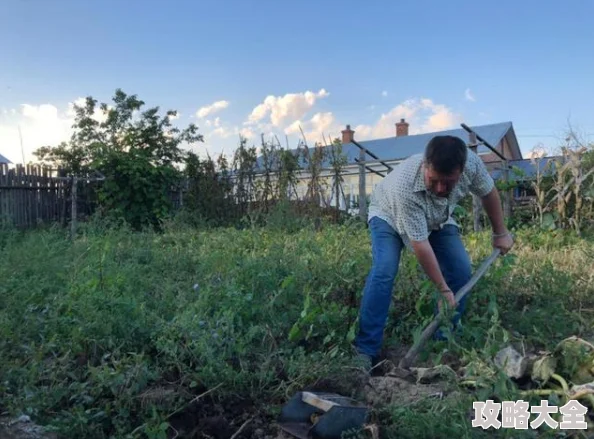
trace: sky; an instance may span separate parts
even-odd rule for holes
[[[181,128],[195,122],[206,141],[191,148],[199,154],[232,154],[243,134],[252,145],[275,134],[283,146],[296,147],[302,129],[309,144],[341,136],[340,131],[349,123],[358,140],[395,136],[395,123],[404,117],[410,124],[410,135],[455,127],[512,121],[524,156],[540,144],[550,151],[562,142],[569,123],[587,138],[594,139],[594,28],[591,24],[594,8],[592,0],[546,1],[470,1],[456,0],[344,1],[200,0],[0,0],[0,153],[16,163],[22,162],[21,138],[26,162],[33,159],[32,150],[68,139],[73,121],[73,104],[88,96],[109,104],[117,88],[139,97],[150,107],[178,111],[178,118],[172,122]]]

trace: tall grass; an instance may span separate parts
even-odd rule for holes
[[[244,399],[263,416],[272,416],[292,393],[326,376],[339,373],[350,350],[363,283],[371,262],[368,232],[359,223],[302,228],[290,234],[281,229],[194,229],[172,222],[159,234],[151,232],[134,233],[124,227],[110,228],[94,223],[85,225],[74,243],[59,228],[25,233],[7,230],[0,232],[0,407],[11,414],[28,414],[40,424],[49,425],[67,437],[157,437],[205,392],[221,404]],[[498,262],[471,294],[465,334],[457,348],[461,355],[478,347],[493,351],[510,337],[547,348],[568,335],[579,335],[592,327],[594,303],[592,257],[594,245],[561,232],[541,233],[521,231],[514,255]],[[405,253],[394,295],[394,304],[387,329],[387,345],[408,343],[432,316],[431,291],[420,276],[414,258]],[[465,238],[475,263],[490,252],[487,235],[470,235]],[[396,433],[402,421],[388,418],[388,425]]]

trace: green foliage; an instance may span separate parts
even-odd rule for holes
[[[240,212],[237,207],[239,205],[233,197],[233,187],[226,158],[222,154],[216,164],[210,157],[202,161],[196,154],[189,152],[186,161],[185,175],[188,179],[188,186],[184,202],[191,223],[201,223],[216,226],[225,226],[237,219]]]
[[[65,437],[174,437],[174,428],[184,437],[177,417],[187,413],[196,424],[202,415],[191,411],[192,400],[208,391],[200,404],[230,408],[239,400],[249,401],[258,412],[272,417],[292,394],[328,376],[340,376],[353,340],[363,285],[371,263],[367,230],[358,223],[296,228],[289,233],[281,228],[197,229],[165,221],[161,234],[148,230],[132,234],[130,225],[114,227],[98,221],[83,225],[75,242],[59,229],[21,233],[0,230],[0,358],[0,405],[11,415],[28,414],[39,424],[50,425]],[[592,328],[591,317],[577,310],[594,308],[594,290],[587,260],[594,251],[593,244],[562,231],[549,232],[519,231],[517,257],[507,257],[498,261],[472,291],[463,334],[456,342],[429,344],[426,354],[441,354],[444,348],[480,368],[504,343],[515,340],[552,350],[559,340]],[[414,406],[387,405],[379,418],[388,437],[418,437],[418,432],[431,432],[431,437],[467,437],[484,432],[469,427],[470,402],[491,394],[503,398],[514,394],[514,384],[497,375],[484,379],[484,393],[456,401],[422,402]],[[386,345],[408,343],[431,316],[433,292],[410,253],[404,253],[386,333]],[[464,237],[476,264],[490,252],[488,233]]]
[[[105,183],[99,186],[97,196],[101,213],[107,216],[124,219],[136,230],[149,226],[158,227],[171,210],[170,191],[175,189],[181,175],[176,165],[182,163],[185,154],[180,145],[185,144],[190,145],[204,140],[193,123],[183,130],[171,125],[171,118],[176,115],[176,111],[168,111],[160,117],[158,106],[143,110],[145,103],[134,95],[128,95],[118,88],[113,98],[113,106],[103,103],[99,105],[96,99],[88,97],[83,106],[75,106],[76,115],[71,140],[54,147],[42,147],[34,153],[42,162],[61,167],[65,175],[84,176],[99,170],[106,178]]]

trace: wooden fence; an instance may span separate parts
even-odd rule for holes
[[[27,229],[43,224],[51,224],[58,223],[64,226],[70,224],[72,233],[76,231],[76,222],[84,219],[93,213],[95,209],[95,190],[97,185],[92,184],[101,179],[93,178],[73,178],[59,176],[59,170],[37,165],[17,165],[11,168],[2,163],[0,167],[0,225],[5,224],[21,229]],[[183,204],[183,195],[178,189],[169,193],[174,209],[179,209]]]
[[[58,178],[55,170],[39,166],[26,166],[18,165],[14,168],[10,168],[5,164],[0,164],[0,221],[10,224],[18,228],[27,228],[43,223],[65,222],[70,212],[69,202],[70,190],[70,182],[66,179]]]

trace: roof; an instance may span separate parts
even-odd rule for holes
[[[12,164],[12,162],[1,154],[0,155],[0,164]]]
[[[421,134],[401,136],[395,136],[379,139],[354,141],[381,159],[386,160],[400,160],[419,153],[423,153],[428,142],[436,135],[450,135],[459,137],[468,143],[469,133],[463,128],[452,129]],[[470,126],[479,136],[495,148],[506,135],[509,144],[522,157],[511,121],[493,124]],[[343,154],[347,157],[349,166],[357,163],[355,159],[359,158],[360,150],[356,144],[352,143],[342,145]],[[481,144],[477,149],[477,153],[490,153],[491,149]],[[263,168],[263,158],[259,156],[256,168]],[[331,167],[330,160],[326,157],[322,166]],[[304,158],[300,157],[299,162],[300,166],[305,166]],[[365,160],[374,160],[369,155]]]
[[[379,157],[385,159],[403,159],[415,154],[424,152],[427,143],[434,137],[438,135],[450,135],[459,137],[468,143],[469,133],[461,128],[421,134],[393,137],[356,142]],[[496,146],[502,139],[513,127],[511,122],[505,122],[494,124],[477,126],[471,127],[479,136],[493,146]],[[360,154],[357,145],[350,143],[343,146],[352,149],[356,157]],[[477,149],[477,153],[490,152],[490,149],[481,144]]]
[[[540,170],[541,175],[546,175],[553,172],[557,160],[562,162],[566,159],[562,156],[548,156],[550,157],[545,157],[535,160],[530,159],[516,160],[511,160],[507,163],[513,168],[510,172],[510,178],[518,180],[535,178],[538,170]],[[496,169],[491,172],[492,177],[496,179],[500,178],[502,176],[502,172],[500,169]],[[514,175],[514,167],[519,171],[519,175]]]

